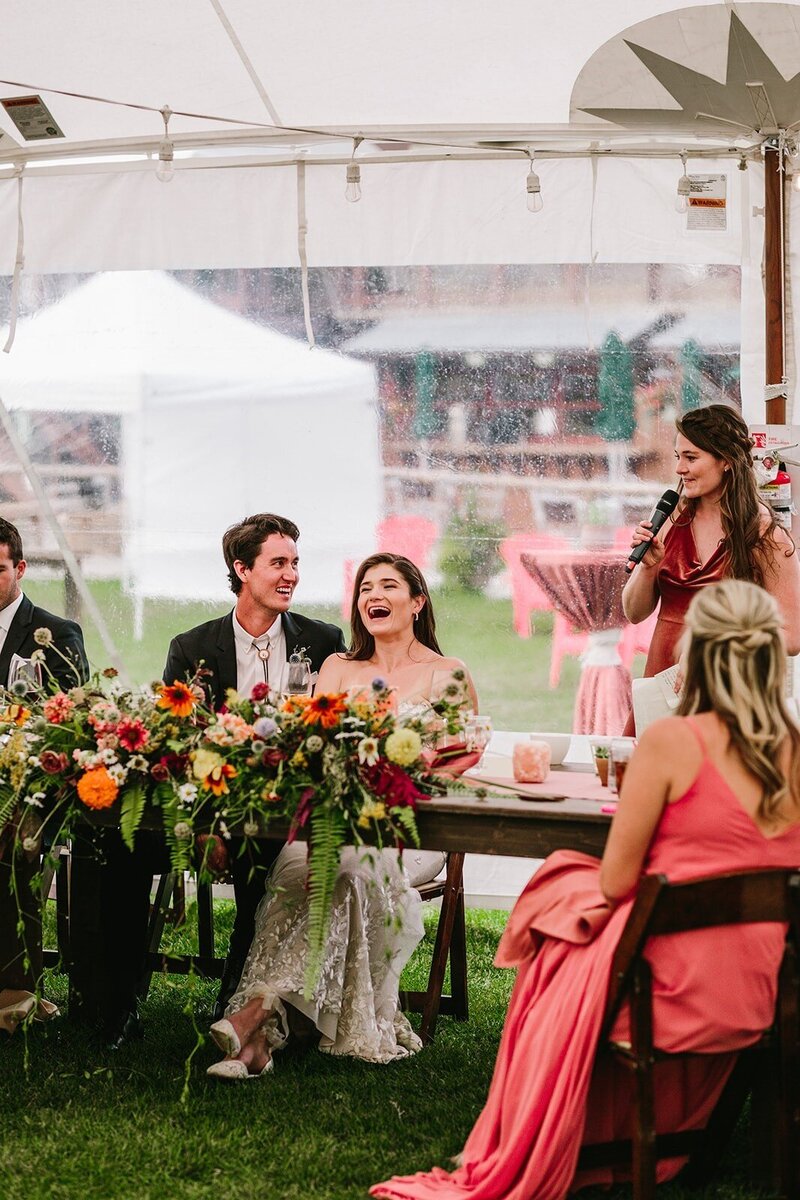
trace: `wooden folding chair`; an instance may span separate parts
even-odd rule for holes
[[[800,944],[800,871],[775,869],[727,874],[673,885],[662,874],[644,877],[615,954],[599,1052],[609,1052],[634,1073],[636,1087],[635,1116],[630,1140],[584,1146],[578,1168],[632,1165],[633,1200],[652,1200],[655,1194],[656,1165],[659,1158],[691,1156],[687,1177],[697,1183],[712,1173],[735,1124],[748,1091],[753,1087],[766,1094],[754,1108],[775,1132],[777,1154],[772,1166],[784,1198],[795,1200],[800,1196],[800,978],[797,967]],[[755,1046],[743,1051],[705,1130],[656,1135],[653,1067],[657,1060],[687,1056],[662,1054],[653,1044],[651,972],[643,952],[649,937],[748,922],[789,922],[790,929],[781,969],[774,1025]],[[630,1007],[631,1045],[608,1042],[618,1012],[625,1001]]]
[[[416,889],[424,901],[441,897],[442,901],[427,989],[423,991],[400,991],[400,1004],[403,1009],[422,1013],[420,1036],[424,1044],[432,1042],[439,1013],[450,1015],[463,1022],[468,1019],[466,936],[463,884],[464,852],[449,852],[446,856],[446,872],[444,878],[421,884]],[[450,994],[442,994],[448,958],[450,962]]]
[[[148,955],[146,969],[140,981],[138,990],[140,998],[146,998],[154,972],[170,974],[187,974],[193,971],[205,978],[220,979],[224,971],[225,959],[214,954],[213,883],[197,881],[196,894],[198,929],[198,951],[197,955],[165,954],[159,949],[164,928],[169,918],[171,902],[178,901],[177,914],[185,919],[185,897],[182,888],[178,888],[179,879],[176,872],[167,872],[160,877],[151,909],[147,938]]]

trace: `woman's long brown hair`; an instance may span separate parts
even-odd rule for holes
[[[728,468],[724,476],[724,490],[720,500],[720,512],[728,562],[727,577],[746,580],[764,587],[767,575],[775,571],[775,556],[782,550],[775,541],[776,522],[770,510],[767,526],[762,530],[765,510],[759,498],[751,454],[753,443],[746,424],[737,410],[725,405],[717,404],[692,410],[676,421],[677,430],[693,445],[727,464]],[[692,520],[698,501],[684,499],[680,511]],[[788,556],[795,552],[793,547],[783,552]]]
[[[364,625],[358,606],[360,588],[367,571],[376,566],[385,565],[393,567],[408,585],[412,599],[422,595],[425,601],[414,624],[414,635],[418,641],[438,654],[442,654],[436,637],[434,612],[427,584],[420,570],[406,557],[382,551],[370,556],[363,561],[358,568],[354,582],[350,621],[351,629],[351,646],[346,656],[348,660],[367,661],[374,655],[375,641]]]

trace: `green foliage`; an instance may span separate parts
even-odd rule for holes
[[[463,511],[455,510],[449,522],[443,540],[439,565],[446,584],[452,587],[461,587],[469,591],[480,592],[494,575],[503,567],[497,549],[499,541],[505,536],[505,530],[499,522],[490,520],[479,515],[477,500],[474,492],[469,492]]]
[[[134,848],[135,834],[141,823],[145,808],[146,800],[145,788],[139,782],[128,786],[124,791],[120,811],[120,833],[125,844],[131,852]]]
[[[305,990],[306,998],[310,999],[317,984],[330,922],[333,894],[339,867],[342,847],[346,839],[347,826],[344,811],[333,803],[323,803],[312,807],[310,819],[312,847],[309,863],[308,883],[309,903],[308,953],[306,963]]]
[[[702,358],[699,346],[689,338],[681,347],[680,355],[682,368],[681,397],[681,412],[684,413],[700,407],[702,399],[700,380]]]
[[[595,423],[595,431],[607,441],[628,441],[633,437],[635,430],[633,360],[630,348],[613,330],[607,336],[601,349],[598,382],[598,398],[601,408]]]

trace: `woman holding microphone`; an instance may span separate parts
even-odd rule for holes
[[[707,584],[730,578],[749,581],[764,587],[777,600],[783,621],[785,646],[789,655],[800,653],[800,562],[790,535],[777,525],[770,509],[759,498],[751,455],[752,442],[745,421],[735,409],[717,404],[690,411],[676,422],[677,432],[675,447],[676,469],[684,491],[676,513],[661,531],[654,536],[647,520],[635,527],[631,546],[649,542],[649,549],[626,583],[621,599],[627,620],[636,625],[650,616],[660,601],[659,614],[643,674],[648,678],[677,663],[677,644],[683,630],[685,614],[694,595]]]

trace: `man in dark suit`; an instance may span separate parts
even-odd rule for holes
[[[274,514],[256,514],[229,528],[223,538],[223,552],[236,605],[234,611],[175,637],[170,644],[164,674],[165,682],[191,679],[201,666],[210,673],[203,680],[214,708],[222,707],[229,687],[249,696],[255,684],[267,682],[280,689],[282,674],[292,653],[302,649],[315,673],[330,654],[346,650],[342,631],[336,626],[288,612],[299,577],[298,528],[292,521]],[[219,1020],[239,980],[254,932],[254,913],[265,891],[266,874],[281,847],[273,842],[259,842],[253,859],[240,853],[242,842],[232,839],[231,863],[237,911],[224,973],[213,1017]]]
[[[20,534],[13,524],[0,517],[0,687],[7,687],[13,658],[30,660],[33,655],[41,661],[44,682],[64,691],[83,683],[88,678],[89,670],[81,629],[75,622],[56,616],[35,605],[22,592],[20,586],[26,567]],[[20,854],[15,871],[23,921],[23,934],[18,933],[18,905],[9,888],[13,840],[7,835],[0,856],[0,1009],[16,1005],[19,996],[35,991],[42,973],[41,934],[41,900],[30,888],[38,869],[38,855]]]
[[[283,670],[293,652],[302,649],[315,672],[329,654],[346,649],[340,628],[288,612],[298,580],[297,525],[275,514],[256,514],[229,528],[223,537],[223,552],[236,605],[233,611],[176,636],[170,644],[163,676],[166,683],[191,680],[202,667],[201,679],[213,708],[222,707],[228,688],[249,696],[256,682],[280,688]],[[116,1048],[143,1033],[136,1008],[136,988],[145,965],[147,916],[152,875],[169,868],[162,841],[153,834],[137,833],[135,853],[128,852],[116,831],[103,834],[104,866],[100,900],[102,952],[92,991],[100,1000],[100,1015],[109,1047]],[[255,911],[265,891],[266,874],[281,848],[276,842],[259,842],[249,855],[241,854],[242,840],[233,838],[229,847],[237,911],[214,1017],[221,1016],[238,982],[253,937]]]

